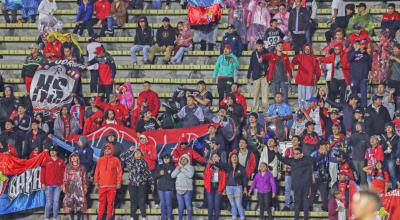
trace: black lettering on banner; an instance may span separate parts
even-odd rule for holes
[[[39,95],[40,100],[38,101],[43,102],[44,100],[47,96],[50,86],[51,85],[54,78],[54,76],[48,75],[50,76],[42,75],[44,74],[40,75],[39,74],[39,79],[38,79],[36,87],[34,90],[32,100],[36,100],[38,99],[39,91],[40,93],[40,97]]]

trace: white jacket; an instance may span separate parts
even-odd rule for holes
[[[55,0],[52,1],[54,2],[50,2],[49,0],[42,0],[40,4],[39,5],[38,9],[39,17],[42,16],[53,15],[53,14],[57,9],[56,3]]]

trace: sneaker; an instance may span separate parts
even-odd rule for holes
[[[107,30],[106,29],[105,34],[111,34],[114,33],[110,30]]]
[[[169,61],[167,60],[165,60],[164,59],[163,64],[169,64]]]
[[[281,210],[284,211],[290,211],[290,208],[286,206],[283,206],[285,207]]]

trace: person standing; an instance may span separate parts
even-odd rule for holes
[[[157,182],[157,186],[158,194],[160,199],[161,213],[161,220],[172,220],[172,206],[173,192],[175,189],[175,181],[171,175],[175,168],[172,158],[170,154],[165,154],[161,157],[163,162],[163,163],[157,166],[153,173],[153,177]]]
[[[232,48],[232,52],[235,56],[239,58],[242,54],[243,47],[243,43],[241,39],[241,38],[236,31],[235,26],[232,24],[231,23],[228,27],[228,32],[226,32],[221,43],[220,52],[222,54],[224,53],[225,45],[229,44]]]
[[[369,145],[369,141],[370,141],[369,135],[365,132],[364,123],[358,121],[355,125],[355,132],[351,134],[351,135],[347,140],[347,144],[349,148],[350,150],[351,148],[351,156],[353,164],[356,172],[359,176],[361,185],[365,185],[367,183],[365,174],[363,171],[363,169],[365,161],[365,153]]]
[[[36,71],[41,70],[47,62],[46,58],[40,53],[39,49],[39,45],[35,44],[33,44],[28,48],[32,51],[31,52],[26,58],[22,68],[21,74],[21,78],[23,78],[26,86],[26,89],[27,93],[30,93],[31,82]]]
[[[52,212],[53,219],[57,219],[59,210],[59,202],[61,191],[61,187],[63,183],[63,177],[65,169],[65,162],[57,155],[57,151],[56,147],[53,146],[49,147],[50,157],[44,161],[43,165],[41,168],[40,177],[40,181],[42,185],[42,189],[45,190],[46,199],[45,208],[45,219],[49,220]]]
[[[100,37],[96,34],[92,34],[91,37],[88,42],[89,42],[86,47],[87,53],[87,57],[88,55],[87,61],[89,62],[95,58],[96,56],[96,48],[101,47],[102,45],[100,42]],[[97,70],[93,69],[90,70],[90,92],[92,93],[96,93],[98,90],[98,75]]]
[[[391,121],[391,119],[388,111],[387,108],[382,105],[382,98],[381,96],[373,95],[372,100],[372,104],[367,107],[366,110],[366,127],[368,130],[368,134],[371,135],[379,135],[384,133],[385,129],[385,124]]]
[[[218,220],[220,216],[220,209],[222,194],[225,190],[226,181],[227,177],[227,174],[225,170],[224,164],[221,163],[219,153],[215,152],[211,155],[211,159],[209,160],[204,172],[204,188],[206,192],[207,196],[208,212],[208,220]]]
[[[295,7],[290,11],[288,27],[289,31],[288,35],[292,37],[292,45],[297,55],[301,50],[302,46],[304,45],[306,41],[305,36],[306,32],[309,28],[309,22],[310,16],[306,8],[302,6],[302,1],[300,0],[295,0]]]
[[[122,182],[122,169],[120,160],[114,156],[114,149],[113,145],[108,143],[104,147],[104,155],[97,162],[96,168],[94,176],[94,184],[98,191],[98,196],[99,200],[97,218],[102,219],[107,207],[107,220],[111,220],[114,215],[114,207],[116,192],[121,186]]]

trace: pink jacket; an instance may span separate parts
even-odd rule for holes
[[[247,24],[249,25],[254,23],[255,17],[261,14],[262,15],[266,25],[266,29],[270,27],[270,23],[271,17],[268,7],[261,8],[257,6],[259,1],[255,0],[252,0],[249,5],[248,7],[249,13],[247,19]]]
[[[134,96],[132,91],[132,87],[130,83],[128,81],[121,86],[120,90],[120,92],[123,86],[126,90],[127,91],[123,93],[119,93],[119,91],[117,91],[118,97],[120,104],[121,104],[125,106],[130,110],[131,110],[134,108],[135,102]]]
[[[276,19],[278,23],[278,27],[286,36],[288,32],[288,25],[290,12],[286,12],[285,14],[282,14],[278,12],[274,15],[273,19]]]

